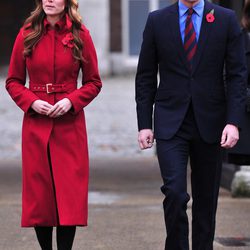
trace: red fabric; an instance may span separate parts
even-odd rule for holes
[[[95,48],[88,30],[83,25],[80,34],[84,44],[83,55],[85,61],[81,64],[72,57],[72,49],[61,42],[70,31],[71,23],[67,15],[55,25],[53,30],[45,18],[44,25],[45,31],[41,39],[34,49],[31,56],[26,58],[23,57],[23,48],[24,32],[24,28],[21,29],[16,39],[11,58],[6,86],[11,97],[24,112],[22,135],[23,182],[22,205],[22,227],[68,225],[87,225],[87,203],[89,166],[87,140],[84,112],[83,108],[91,102],[98,94],[102,85],[98,70]],[[36,113],[29,108],[35,100],[41,99],[53,104],[66,97],[73,103],[73,110],[58,118],[51,118]],[[69,92],[61,93],[32,92],[29,88],[33,84],[47,84],[47,83],[71,85]],[[80,69],[83,71],[82,86],[77,90],[77,80]],[[26,68],[30,79],[29,87],[25,87],[26,77]],[[52,170],[50,166],[48,156],[48,144],[50,149]],[[53,188],[53,179],[55,188]]]

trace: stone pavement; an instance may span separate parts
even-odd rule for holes
[[[86,228],[78,228],[73,249],[78,250],[163,250],[165,233],[163,218],[163,213],[161,204],[163,197],[160,192],[159,188],[161,184],[157,162],[154,157],[144,157],[124,158],[120,157],[112,158],[107,157],[103,158],[96,158],[91,160],[89,207],[89,226]],[[0,216],[1,220],[0,235],[0,249],[7,250],[32,250],[39,249],[33,229],[20,229],[21,200],[21,176],[20,161],[2,162],[0,170]],[[250,225],[249,221],[250,209],[250,199],[232,199],[229,193],[223,189],[221,190],[218,208],[216,237],[221,237],[228,238],[233,237],[238,239],[238,244],[240,239],[250,237]],[[227,249],[231,250],[235,249],[242,250],[250,249],[250,245],[243,247],[236,247],[234,243],[232,247],[227,247],[215,242],[215,250]],[[188,212],[190,218],[190,205],[189,203]]]
[[[160,191],[161,182],[159,170],[153,149],[143,152],[138,150],[136,137],[137,137],[135,113],[133,76],[103,79],[104,85],[102,92],[98,98],[86,108],[86,114],[90,151],[90,169],[89,224],[88,228],[78,228],[76,238],[73,249],[80,250],[163,250],[165,231],[163,221],[162,201],[163,197]],[[20,229],[21,197],[20,136],[22,113],[8,97],[4,88],[4,73],[0,78],[0,133],[1,137],[0,144],[0,218],[1,222],[0,233],[0,250],[32,250],[39,249],[33,229]],[[237,247],[243,239],[248,245],[246,238],[250,238],[250,199],[233,199],[226,190],[220,189],[216,237],[225,238],[229,245],[231,239],[231,248],[215,241],[215,250],[226,249],[250,249],[250,245],[243,247]],[[189,204],[188,213],[190,218],[191,204]]]

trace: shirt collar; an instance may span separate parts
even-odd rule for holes
[[[193,8],[196,14],[201,17],[203,13],[205,2],[204,4],[204,0],[200,0]],[[179,0],[178,2],[179,10],[179,16],[181,17],[186,14],[186,13],[189,8]]]

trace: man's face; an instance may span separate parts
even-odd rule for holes
[[[181,2],[189,7],[193,6],[194,5],[200,1],[201,0],[181,0]]]

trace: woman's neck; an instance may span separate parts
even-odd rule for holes
[[[59,15],[47,15],[47,19],[49,23],[50,23],[52,27],[54,27],[56,23],[60,20],[64,13],[63,13]]]

